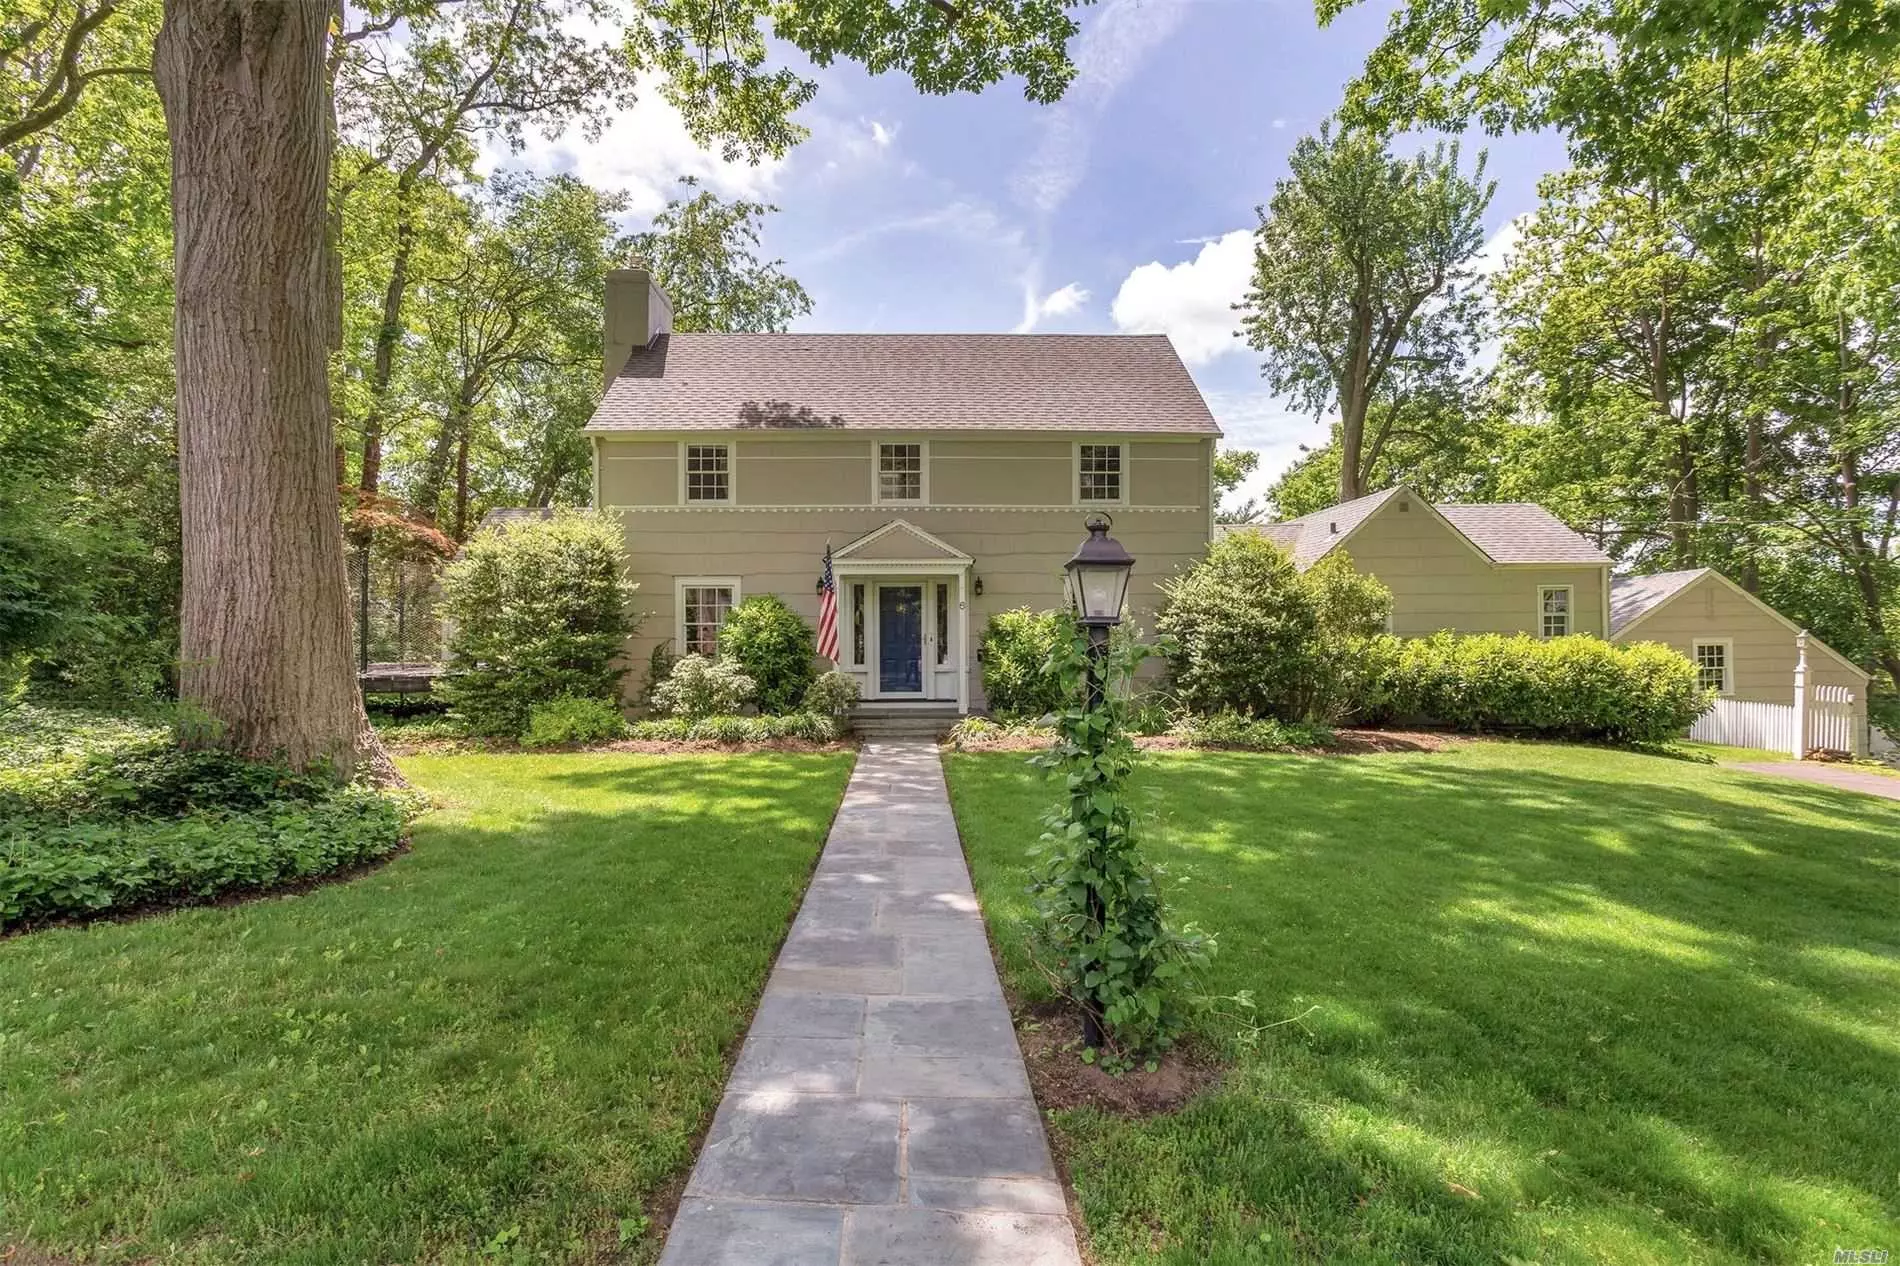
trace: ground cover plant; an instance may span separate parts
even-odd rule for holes
[[[745,1026],[841,795],[850,760],[845,753],[651,757],[616,753],[458,755],[405,757],[402,771],[441,805],[416,825],[412,850],[369,875],[288,898],[0,939],[0,1259],[17,1245],[24,1260],[357,1263],[367,1261],[580,1261],[651,1253],[641,1241],[659,1193],[683,1172],[726,1079],[726,1053]]]
[[[20,705],[0,715],[0,731],[8,734],[0,760],[0,933],[26,925],[128,911],[155,903],[182,904],[318,878],[387,856],[399,848],[412,800],[365,784],[338,786],[326,774],[300,774],[278,765],[248,761],[218,750],[180,751],[169,728],[153,722],[117,720],[73,709]]]
[[[1053,1120],[1099,1266],[1304,1262],[1799,1263],[1833,1260],[1834,1249],[1900,1243],[1900,1138],[1900,945],[1891,911],[1900,880],[1900,805],[1688,761],[1558,744],[1477,742],[1435,753],[1340,758],[1157,752],[1135,784],[1154,820],[1146,848],[1174,874],[1170,898],[1179,915],[1220,929],[1221,951],[1204,974],[1211,995],[1253,994],[1253,1011],[1218,1005],[1195,1030],[1231,1063],[1219,1088],[1176,1114],[1137,1122],[1078,1108]],[[950,789],[976,882],[1011,988],[1030,1001],[1045,994],[1023,951],[1028,856],[1044,791],[1020,754],[949,754]],[[1251,1024],[1291,1021],[1245,1038]]]

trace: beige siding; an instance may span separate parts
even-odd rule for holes
[[[1070,484],[1073,466],[1068,446],[1026,443],[1016,446],[1022,451],[1012,451],[1007,442],[991,442],[988,452],[941,452],[946,446],[966,451],[979,446],[932,444],[929,485],[931,502],[944,505],[994,505],[1005,506],[1070,504],[1075,499]]]
[[[941,506],[1059,507],[1076,505],[1075,443],[1067,439],[988,437],[946,439],[912,435],[706,436],[701,442],[731,445],[734,507],[852,506],[872,503],[876,447],[879,442],[914,442],[926,445],[926,504]],[[1125,496],[1134,506],[1206,509],[1211,493],[1211,441],[1199,440],[1124,442]],[[679,440],[601,440],[600,502],[607,507],[645,507],[679,505]]]
[[[601,458],[599,476],[601,502],[605,505],[632,506],[676,504],[679,498],[678,445],[670,441],[616,442],[600,444]]]
[[[1797,656],[1794,631],[1754,601],[1710,575],[1694,581],[1619,635],[1618,641],[1664,643],[1692,658],[1694,640],[1733,640],[1733,695],[1738,699],[1785,704],[1793,703],[1793,677]],[[1866,677],[1845,660],[1810,638],[1809,649],[1809,682],[1813,686],[1830,685],[1849,687],[1856,695],[1856,713],[1864,716]]]
[[[1133,445],[1128,464],[1129,485],[1126,494],[1131,504],[1139,506],[1205,505],[1211,496],[1211,476],[1204,460],[1205,445],[1169,443],[1138,443]]]
[[[1604,566],[1505,567],[1494,565],[1440,518],[1415,500],[1402,512],[1397,497],[1368,520],[1342,546],[1359,570],[1378,577],[1393,593],[1393,631],[1403,636],[1423,636],[1443,629],[1467,633],[1539,633],[1538,594],[1543,585],[1566,585],[1572,587],[1572,632],[1605,636],[1603,593]]]
[[[775,592],[815,625],[817,614],[815,584],[827,542],[835,549],[899,516],[975,558],[972,576],[983,581],[983,596],[971,594],[970,641],[974,644],[989,614],[1013,607],[1049,608],[1063,603],[1062,566],[1086,534],[1078,511],[1064,506],[1040,510],[933,510],[926,508],[867,507],[852,509],[797,510],[689,509],[635,511],[624,514],[632,578],[639,587],[634,605],[644,618],[627,651],[635,670],[627,680],[630,694],[641,685],[647,656],[660,641],[678,638],[675,581],[685,577],[735,577],[743,596]],[[1137,625],[1150,630],[1159,598],[1158,583],[1199,559],[1206,547],[1206,515],[1198,510],[1158,511],[1131,508],[1116,512],[1115,534],[1138,559],[1130,602]],[[973,703],[981,699],[973,645],[956,649],[950,666],[960,657],[969,663]]]

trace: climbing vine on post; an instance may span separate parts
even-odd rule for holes
[[[1127,681],[1152,650],[1129,639],[1115,639],[1097,659],[1100,691],[1091,692],[1088,632],[1070,619],[1051,654],[1050,670],[1061,679],[1064,705],[1056,715],[1057,738],[1050,750],[1034,759],[1060,782],[1063,799],[1044,816],[1031,889],[1039,917],[1032,932],[1033,949],[1058,990],[1098,1023],[1108,1059],[1123,1064],[1157,1055],[1181,1034],[1193,996],[1190,975],[1214,952],[1214,939],[1191,926],[1168,928],[1157,870],[1141,857],[1139,820],[1127,785],[1140,757],[1127,728]]]

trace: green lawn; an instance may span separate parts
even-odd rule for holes
[[[1166,753],[1151,758],[1141,784],[1156,813],[1154,856],[1174,868],[1177,910],[1220,934],[1212,992],[1255,991],[1261,1021],[1303,1016],[1244,1048],[1222,1020],[1209,1027],[1236,1062],[1222,1089],[1170,1117],[1135,1123],[1074,1110],[1055,1124],[1100,1265],[1312,1262],[1831,1262],[1835,1248],[1900,1248],[1900,804],[1683,761],[1556,745],[1480,743],[1437,754],[1342,758]],[[981,897],[1018,990],[1037,992],[1020,954],[1025,848],[1049,791],[1017,755],[956,755],[949,759],[952,792]]]
[[[726,1048],[743,1031],[839,800],[850,762],[847,754],[658,757],[599,754],[419,756],[402,762],[407,775],[446,803],[416,827],[413,852],[366,876],[299,896],[0,940],[0,1261],[10,1245],[117,1260],[336,1263],[579,1258],[616,1245],[663,1183],[683,1172],[724,1083]]]

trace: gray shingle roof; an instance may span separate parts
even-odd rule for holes
[[[1432,507],[1495,563],[1606,564],[1612,561],[1597,546],[1569,528],[1543,507],[1530,503],[1480,503],[1463,505],[1441,503]],[[1287,549],[1302,570],[1316,562],[1400,492],[1406,492],[1423,506],[1424,499],[1402,487],[1395,487],[1289,520],[1262,526],[1263,533]]]
[[[1598,546],[1563,523],[1545,507],[1532,503],[1480,503],[1472,504],[1435,504],[1440,513],[1493,560],[1500,563],[1551,563],[1604,564],[1612,561]]]
[[[1642,576],[1613,578],[1611,593],[1611,634],[1616,634],[1633,621],[1708,573],[1709,568],[1696,568]]]
[[[1286,521],[1265,526],[1267,535],[1289,551],[1297,567],[1303,570],[1316,562],[1401,490],[1395,487]]]
[[[490,510],[484,515],[478,527],[478,531],[482,531],[503,528],[525,521],[550,519],[554,513],[553,508],[539,507],[498,507]]]
[[[1219,435],[1220,429],[1166,336],[1157,335],[859,334],[674,334],[637,349],[611,384],[588,426],[595,431],[768,429],[1019,430]]]

